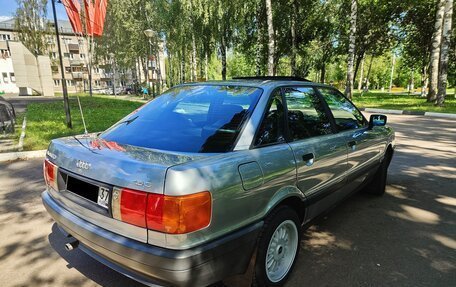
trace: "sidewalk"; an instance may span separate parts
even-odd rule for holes
[[[388,109],[368,108],[360,108],[361,111],[363,111],[371,113],[394,114],[401,115],[417,115],[430,117],[447,118],[452,119],[456,119],[456,114],[450,113],[427,112],[419,111],[400,110]]]

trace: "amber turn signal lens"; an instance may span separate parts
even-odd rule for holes
[[[210,192],[206,191],[194,194],[181,196],[170,196],[153,194],[149,194],[146,214],[147,218],[147,228],[171,234],[182,234],[191,232],[205,228],[210,224],[212,209],[212,201]]]

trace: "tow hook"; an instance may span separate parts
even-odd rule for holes
[[[67,251],[71,251],[78,247],[79,243],[79,241],[77,240],[75,240],[71,242],[65,244],[65,248]]]

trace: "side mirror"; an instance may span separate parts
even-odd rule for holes
[[[371,129],[376,126],[385,126],[387,122],[387,116],[378,114],[375,114],[370,116],[369,125],[369,129]]]

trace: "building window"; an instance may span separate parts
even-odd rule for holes
[[[57,57],[56,52],[51,52],[51,57],[52,59],[56,59]]]
[[[59,85],[60,87],[60,80],[59,79],[55,79],[54,82],[54,86],[58,87]]]
[[[81,59],[85,59],[85,54],[81,53],[80,56]]]
[[[14,73],[10,73],[10,78],[12,83],[15,83],[16,82],[15,75]]]
[[[67,81],[67,85],[70,87],[74,86],[75,85],[75,81],[73,80],[65,80]]]
[[[4,58],[3,59],[9,58],[10,54],[8,50],[6,49],[1,49],[0,52],[0,58]]]
[[[2,40],[11,40],[11,35],[7,34],[2,34],[0,35]]]
[[[64,57],[67,58],[71,57],[70,56],[70,53],[64,53]]]
[[[100,81],[99,80],[95,80],[95,85],[98,86],[100,85]]]
[[[5,72],[2,73],[3,81],[4,83],[8,83],[9,82],[8,79],[8,74]]]
[[[65,67],[65,72],[67,73],[71,73],[71,67]]]
[[[69,54],[69,58],[73,60],[74,59],[74,55],[75,54],[71,53]]]
[[[94,67],[94,72],[98,74],[99,72],[100,74],[100,70],[97,66],[95,69]]]

